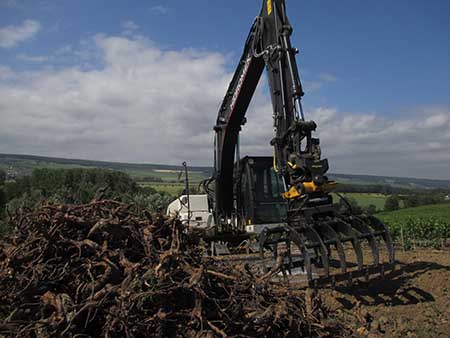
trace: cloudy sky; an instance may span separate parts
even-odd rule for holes
[[[198,0],[193,2],[174,0],[102,0],[96,1],[0,0],[0,153],[15,153],[113,161],[178,164],[185,160],[192,165],[212,165],[213,127],[219,106],[232,75],[250,26],[261,5],[258,0],[241,1]],[[293,44],[301,50],[298,60],[306,94],[304,101],[307,118],[317,120],[324,154],[329,158],[332,172],[450,179],[450,19],[450,2],[445,0],[380,0],[375,2],[322,0],[312,1],[286,0],[290,19],[294,27]],[[242,154],[271,154],[269,142],[272,136],[271,107],[264,78],[248,112],[248,123],[244,129]]]

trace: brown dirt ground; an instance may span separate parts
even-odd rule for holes
[[[349,325],[357,336],[374,338],[379,337],[450,337],[450,251],[440,251],[428,249],[403,252],[397,249],[396,256],[398,262],[396,270],[382,280],[378,279],[365,283],[359,283],[349,287],[339,287],[334,290],[326,289],[320,291],[321,299],[336,316],[338,320]]]

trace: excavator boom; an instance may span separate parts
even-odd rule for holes
[[[313,136],[317,126],[314,121],[306,121],[301,102],[304,93],[300,79],[295,56],[299,51],[291,45],[290,37],[293,31],[286,14],[285,0],[264,0],[261,12],[254,22],[245,43],[243,52],[220,108],[215,125],[215,171],[213,179],[215,184],[214,205],[215,222],[221,232],[233,232],[233,227],[253,222],[243,218],[241,210],[248,209],[248,204],[262,198],[258,193],[258,184],[267,184],[267,180],[276,181],[268,176],[266,181],[258,181],[254,171],[246,171],[239,167],[239,158],[235,166],[235,157],[239,134],[244,123],[247,109],[264,70],[266,70],[272,104],[274,135],[270,142],[274,150],[274,156],[268,168],[276,175],[283,186],[282,196],[287,207],[287,217],[278,221],[276,227],[265,227],[259,238],[261,256],[268,248],[277,256],[279,243],[283,243],[289,254],[293,244],[300,254],[300,258],[287,257],[288,269],[296,263],[303,266],[310,282],[320,283],[337,279],[331,272],[331,247],[336,249],[341,274],[351,278],[353,271],[349,275],[345,249],[347,244],[353,246],[359,276],[393,268],[394,260],[393,244],[388,230],[385,225],[372,216],[340,212],[334,204],[331,192],[336,184],[327,178],[328,160],[322,159],[319,139]],[[240,198],[238,189],[245,181],[253,180],[252,199]],[[388,267],[380,263],[379,242],[384,241],[388,255]],[[364,264],[362,243],[367,243],[373,257],[372,265]],[[313,276],[315,268],[322,271],[324,276],[317,278]],[[270,202],[279,206],[279,200]],[[251,173],[243,178],[245,172]]]

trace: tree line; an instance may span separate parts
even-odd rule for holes
[[[425,192],[421,191],[420,193],[412,193],[401,195],[393,195],[389,196],[386,200],[384,209],[387,211],[392,211],[397,210],[401,208],[411,208],[420,206],[427,205],[437,204],[445,202],[445,198],[448,194],[438,191]]]
[[[386,185],[376,184],[352,184],[338,183],[336,190],[337,192],[346,193],[374,193],[386,195],[416,195],[425,194],[423,195],[436,194],[442,195],[444,196],[450,194],[450,190],[449,187],[438,188],[434,189],[414,188],[398,187]]]
[[[150,187],[140,187],[127,173],[105,169],[86,169],[82,168],[68,169],[34,169],[29,176],[20,177],[12,181],[7,181],[5,172],[0,169],[0,218],[4,224],[8,213],[13,214],[22,210],[32,210],[43,203],[62,204],[86,204],[95,198],[116,199],[133,204],[136,209],[149,209],[153,211],[166,206],[175,198],[168,193],[158,192]]]
[[[7,181],[6,173],[0,169],[0,220],[4,220],[8,212],[12,214],[19,210],[32,210],[43,202],[59,204],[78,204],[87,203],[100,193],[102,198],[113,198],[133,203],[137,208],[142,209],[146,208],[155,211],[159,208],[167,206],[176,196],[162,192],[158,192],[150,187],[141,187],[126,173],[106,169],[76,168],[74,169],[34,169],[29,176],[20,177],[12,181]],[[384,209],[388,211],[430,204],[442,203],[450,192],[444,189],[432,190],[416,190],[378,185],[361,185],[339,184],[337,192],[350,193],[379,193],[389,196],[386,200]],[[373,204],[366,207],[359,206],[357,200],[352,197],[346,197],[347,201],[356,212],[361,210],[371,213],[375,213],[379,211]],[[191,193],[198,193],[194,187],[190,187]]]

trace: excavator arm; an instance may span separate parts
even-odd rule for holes
[[[228,225],[237,224],[239,204],[235,189],[240,171],[234,170],[235,154],[238,138],[248,107],[264,69],[266,70],[273,110],[274,137],[270,142],[274,149],[273,169],[280,177],[284,186],[283,196],[287,205],[287,219],[279,221],[287,224],[275,227],[265,227],[259,238],[261,259],[266,249],[270,249],[276,255],[278,251],[278,244],[283,242],[289,253],[288,264],[289,269],[296,263],[303,267],[310,283],[322,283],[339,280],[351,280],[352,276],[367,276],[375,271],[383,271],[394,268],[394,251],[391,236],[385,225],[372,216],[341,213],[334,204],[330,192],[336,184],[327,178],[328,160],[322,159],[319,139],[312,136],[317,127],[315,122],[305,120],[301,100],[304,94],[297,67],[295,56],[299,51],[292,47],[290,40],[292,28],[287,18],[285,0],[264,0],[260,15],[255,19],[245,44],[243,53],[220,108],[215,127],[215,222],[224,229],[229,229]],[[336,249],[341,274],[339,279],[332,274],[331,247]],[[350,243],[354,250],[356,271],[349,271],[345,252]],[[365,240],[372,253],[373,263],[369,266],[364,264],[362,244]],[[387,266],[380,263],[379,240],[384,241],[388,258]],[[296,246],[300,256],[293,260],[291,256],[291,243]],[[323,277],[313,279],[313,274],[321,269]],[[255,189],[255,198],[261,198]],[[253,180],[253,176],[246,179]]]
[[[223,219],[231,217],[233,206],[233,191],[234,161],[237,141],[239,132],[244,121],[247,110],[261,76],[264,69],[264,59],[255,57],[255,44],[257,40],[259,32],[259,20],[255,20],[245,44],[243,53],[220,108],[214,129],[216,133],[215,140],[215,192],[216,218]]]
[[[274,157],[275,167],[285,180],[286,186],[290,188],[296,180],[293,176],[299,173],[294,168],[300,168],[302,155],[301,142],[315,127],[315,122],[305,122],[301,102],[301,98],[304,94],[298,72],[295,55],[299,51],[291,46],[290,38],[292,28],[287,18],[284,0],[264,0],[260,15],[255,19],[245,44],[243,53],[231,82],[222,103],[214,129],[216,133],[215,148],[216,209],[220,218],[224,219],[230,217],[233,209],[233,171],[236,145],[241,127],[245,119],[245,115],[251,100],[264,69],[266,68],[273,108],[273,115],[275,135],[271,143],[274,147]],[[316,141],[307,139],[306,150],[313,148],[311,143]]]

